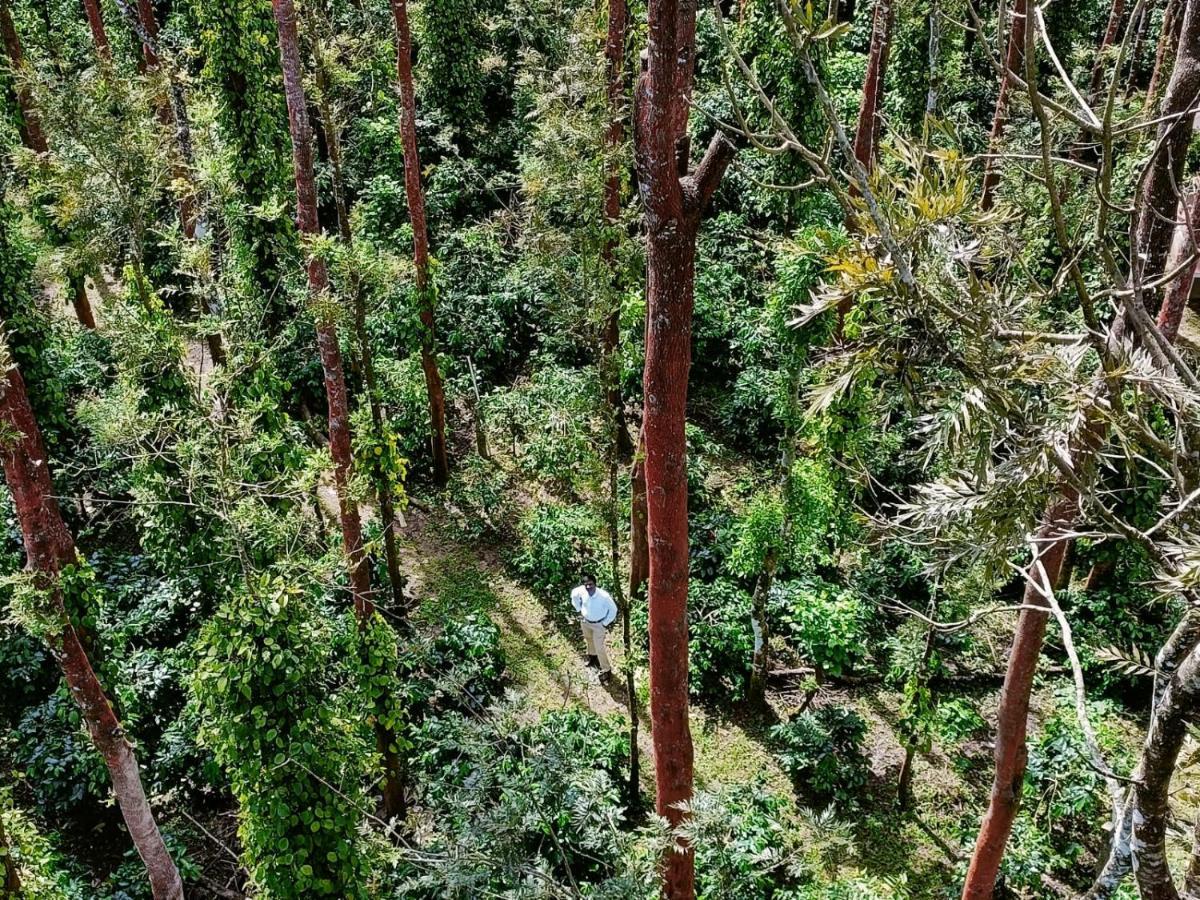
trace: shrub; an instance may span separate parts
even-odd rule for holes
[[[788,638],[819,671],[835,677],[848,673],[863,663],[867,656],[866,612],[860,600],[852,591],[826,582],[816,577],[776,582],[770,594],[771,613],[780,633]]]
[[[868,763],[862,748],[868,725],[857,712],[846,706],[825,706],[813,712],[807,712],[772,729],[771,736],[779,745],[777,754],[784,768],[800,788],[824,803],[832,803],[841,808],[851,807],[855,802],[857,792],[866,784]]]
[[[449,482],[446,505],[450,516],[451,526],[458,535],[469,540],[477,540],[485,536],[498,536],[510,530],[511,505],[507,493],[509,479],[504,469],[474,454],[464,458],[453,473]]]
[[[545,504],[536,508],[522,520],[519,526],[520,544],[511,562],[517,573],[535,592],[548,599],[563,595],[580,582],[583,572],[595,568],[604,557],[600,539],[601,525],[585,507]]]
[[[731,581],[720,580],[709,584],[693,581],[689,586],[689,636],[690,690],[694,696],[714,699],[743,695],[750,672],[754,643],[751,625],[751,596]]]

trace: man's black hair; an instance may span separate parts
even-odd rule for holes
[[[583,577],[584,583],[590,582],[596,583],[597,581],[596,577],[593,573],[589,572],[584,572]]]

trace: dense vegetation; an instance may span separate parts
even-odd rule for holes
[[[1200,324],[1191,303],[1200,232],[1200,0],[974,3],[970,0],[741,0],[697,7],[692,0],[0,0],[0,455],[4,464],[0,648],[0,852],[4,896],[50,900],[218,898],[909,898],[1200,897]],[[588,669],[570,592],[591,573],[621,609],[608,636],[615,678]]]

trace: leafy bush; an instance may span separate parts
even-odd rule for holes
[[[548,599],[566,599],[567,592],[581,581],[584,571],[597,568],[597,563],[605,557],[600,537],[600,525],[587,508],[578,505],[566,506],[549,503],[538,506],[519,523],[520,544],[511,561],[517,573],[536,593]]]
[[[868,762],[862,748],[868,726],[859,714],[849,707],[825,705],[814,712],[807,712],[772,729],[771,737],[780,746],[776,753],[785,769],[801,789],[810,793],[821,802],[832,802],[843,809],[855,804],[857,792],[865,785],[868,772]]]
[[[754,644],[751,626],[751,596],[732,581],[720,580],[709,584],[693,581],[689,586],[689,643],[690,689],[693,696],[717,699],[743,695],[750,672]]]
[[[487,535],[498,536],[509,531],[512,511],[507,492],[509,478],[504,469],[487,460],[473,454],[461,461],[451,476],[447,493],[446,506],[450,515],[451,526],[458,535],[469,540],[477,540]]]
[[[787,637],[812,664],[824,673],[836,677],[852,671],[863,664],[867,657],[866,611],[856,593],[814,577],[775,582],[770,593],[770,609],[779,633]]]

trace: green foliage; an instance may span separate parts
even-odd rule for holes
[[[245,863],[257,888],[270,898],[367,897],[368,862],[358,828],[365,802],[361,781],[375,757],[359,727],[353,726],[360,689],[338,685],[348,673],[338,671],[336,644],[356,639],[338,635],[320,615],[309,592],[275,576],[260,578],[226,603],[203,629],[199,648],[200,658],[193,687],[202,711],[201,740],[209,747],[224,770],[239,805],[239,830]],[[393,651],[373,628],[365,650],[365,660],[380,662]],[[379,699],[376,686],[367,686],[368,699]],[[341,627],[354,635],[353,626],[344,620]]]
[[[754,644],[750,622],[751,596],[731,581],[719,580],[712,583],[690,581],[688,605],[690,691],[694,696],[714,700],[731,696],[743,696],[749,676]]]
[[[587,508],[579,505],[542,504],[526,514],[518,525],[519,545],[511,561],[519,576],[537,593],[547,599],[565,601],[567,593],[581,581],[584,572],[597,570],[597,563],[604,558],[604,545],[601,539],[601,525]]]
[[[770,611],[779,631],[788,636],[805,658],[821,671],[835,677],[847,674],[867,662],[866,611],[862,602],[853,591],[826,582],[815,576],[797,580],[775,582],[770,595]]]
[[[867,782],[868,762],[862,748],[868,725],[853,708],[838,706],[824,706],[813,712],[807,712],[772,729],[771,736],[778,746],[776,753],[785,769],[801,789],[808,792],[822,803],[833,803],[844,810],[856,805],[858,793]]]
[[[488,38],[479,4],[465,0],[427,0],[422,4],[419,22],[420,56],[424,100],[441,113],[444,122],[468,142],[477,139],[484,120],[484,57],[488,49]]]
[[[451,518],[451,526],[457,534],[468,540],[476,540],[486,536],[496,537],[509,535],[512,531],[513,504],[508,495],[510,484],[508,473],[494,462],[473,454],[461,461],[451,476],[447,496],[447,509]]]

